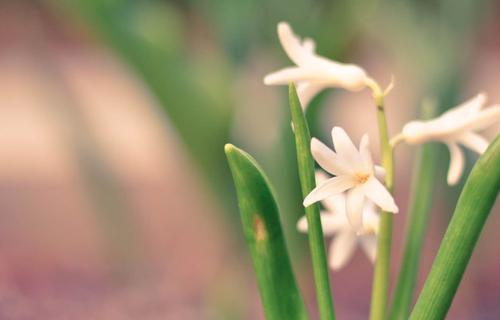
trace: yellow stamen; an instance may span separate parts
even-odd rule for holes
[[[358,235],[367,235],[374,234],[374,235],[378,234],[378,225],[370,224],[368,224],[363,226],[362,231],[361,229],[358,233]]]
[[[356,181],[360,184],[362,184],[366,182],[369,178],[369,176],[371,175],[362,173],[358,173],[354,176],[356,177]]]

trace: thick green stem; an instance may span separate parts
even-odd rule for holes
[[[380,320],[384,319],[386,312],[388,297],[388,293],[390,272],[390,268],[392,233],[392,213],[382,211],[380,215],[380,223],[377,247],[377,257],[375,265],[370,316],[370,320]],[[393,151],[389,141],[387,122],[384,107],[384,103],[383,94],[376,96],[377,118],[379,130],[381,153],[381,162],[386,171],[385,184],[388,190],[392,193],[394,180],[393,163]]]
[[[308,237],[311,254],[316,291],[320,316],[320,319],[325,320],[335,319],[334,313],[333,302],[330,287],[330,281],[325,249],[324,238],[321,223],[319,205],[313,204],[305,209],[308,225]],[[289,97],[290,109],[297,151],[297,160],[302,193],[305,198],[315,186],[315,181],[314,164],[310,150],[310,143],[311,139],[308,126],[301,107],[294,84],[290,84],[289,89]]]
[[[402,262],[394,295],[394,301],[390,316],[390,320],[403,320],[408,319],[414,294],[415,286],[418,274],[421,251],[432,201],[432,196],[434,191],[436,164],[436,159],[435,146],[431,144],[427,144],[422,146],[415,163],[413,175],[413,181],[411,201],[409,206],[406,230],[406,238]],[[436,110],[435,105],[430,103],[425,103],[422,109],[422,115],[424,119],[429,119],[435,116]]]

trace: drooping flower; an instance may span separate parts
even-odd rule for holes
[[[314,158],[319,165],[326,171],[335,176],[321,183],[313,190],[309,194],[304,200],[303,205],[306,207],[314,203],[343,192],[347,190],[346,201],[346,209],[347,217],[351,224],[355,229],[359,229],[363,226],[362,215],[366,197],[383,210],[389,212],[397,213],[398,209],[392,196],[382,183],[376,178],[375,173],[376,169],[373,163],[369,146],[369,139],[366,134],[362,137],[358,151],[344,130],[339,127],[332,128],[332,136],[333,142],[336,152],[333,151],[318,140],[314,138],[311,141],[311,151]]]
[[[315,53],[315,44],[313,40],[308,38],[302,40],[295,35],[287,22],[280,22],[277,27],[279,39],[283,48],[288,56],[296,65],[295,67],[288,67],[265,76],[264,81],[265,85],[287,85],[292,82],[296,83],[297,87],[297,91],[301,104],[305,108],[315,95],[327,87],[337,87],[346,89],[352,91],[357,91],[366,87],[367,83],[374,83],[362,68],[353,64],[344,64],[330,60],[320,56]]]
[[[462,151],[459,146],[460,144],[480,154],[484,153],[489,144],[485,138],[475,132],[486,128],[500,121],[500,105],[495,105],[483,110],[482,109],[486,101],[486,94],[480,93],[475,97],[448,111],[434,119],[426,121],[411,121],[404,126],[402,132],[394,138],[394,142],[402,140],[409,144],[419,144],[431,141],[439,141],[447,144],[450,152],[450,164],[448,172],[447,181],[449,185],[455,185],[460,180],[464,167],[464,156]]]
[[[337,194],[322,200],[325,210],[321,212],[321,220],[323,231],[325,236],[334,236],[329,247],[329,266],[334,270],[339,270],[350,260],[358,246],[362,248],[372,263],[376,260],[376,246],[379,222],[379,217],[372,202],[368,201],[365,204],[363,210],[363,225],[361,229],[357,230],[352,227],[347,218],[345,210],[346,206],[346,199],[345,194]],[[297,227],[300,232],[308,232],[307,221],[305,215],[297,222]],[[316,174],[316,181],[319,184],[329,179],[323,172],[318,171]]]

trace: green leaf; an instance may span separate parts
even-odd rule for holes
[[[250,250],[264,308],[267,320],[298,319],[308,319],[307,312],[301,295],[298,289],[288,254],[279,217],[279,211],[269,182],[265,175],[256,162],[250,155],[230,144],[226,144],[225,150],[236,188],[242,224],[247,244]]]
[[[434,182],[437,165],[437,156],[435,148],[437,146],[430,144],[426,144],[421,147],[416,160],[412,179],[413,183],[411,193],[412,194],[408,212],[408,219],[406,225],[406,237],[402,263],[394,295],[394,301],[390,319],[408,319],[410,313],[419,267],[422,246],[424,238],[428,219],[431,207],[435,182]],[[437,109],[435,104],[431,102],[426,102],[422,108],[422,115],[424,119],[432,119],[436,114]]]
[[[319,205],[313,204],[305,209],[308,225],[308,236],[313,268],[319,311],[321,319],[335,319],[332,295],[331,296],[329,273],[326,258],[324,239],[321,223]],[[289,89],[289,102],[297,152],[297,161],[301,186],[303,197],[306,197],[315,186],[315,181],[314,162],[310,150],[310,143],[311,139],[308,126],[298,98],[294,84],[290,84]]]
[[[427,320],[444,319],[449,309],[483,227],[496,200],[500,187],[500,136],[497,137],[475,165],[468,179],[460,196],[453,216],[443,239],[429,275],[426,281],[412,313],[410,319],[417,320],[423,319]]]

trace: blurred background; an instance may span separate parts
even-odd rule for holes
[[[500,102],[500,2],[493,0],[428,0],[424,1],[300,0],[286,1],[216,0],[45,0],[0,1],[0,319],[263,319],[250,259],[241,233],[234,189],[222,148],[229,141],[253,154],[266,170],[276,188],[287,239],[300,285],[312,310],[315,304],[306,237],[294,231],[302,211],[285,87],[265,87],[261,81],[265,74],[291,64],[276,39],[276,23],[288,20],[298,35],[315,38],[320,55],[361,65],[381,83],[388,83],[393,74],[397,84],[387,101],[391,133],[396,134],[405,122],[416,117],[423,98],[433,99],[442,111],[484,90],[492,102]],[[498,253],[500,214],[498,204],[486,227],[450,312],[449,319],[498,319],[500,312],[500,257]],[[377,154],[375,113],[368,90],[356,94],[330,89],[317,97],[306,111],[313,135],[329,143],[329,131],[334,124],[346,128],[356,142],[367,131],[373,138],[373,152]],[[361,251],[346,268],[331,275],[338,319],[367,319],[372,267]],[[451,188],[444,184],[449,156],[444,145],[434,147],[439,156],[432,213],[424,247],[419,288],[428,271],[462,185]],[[402,212],[395,218],[393,276],[399,266],[415,147],[402,146],[396,151],[397,171],[396,196]],[[500,132],[499,125],[484,134],[491,138]],[[468,171],[477,157],[467,153]]]

